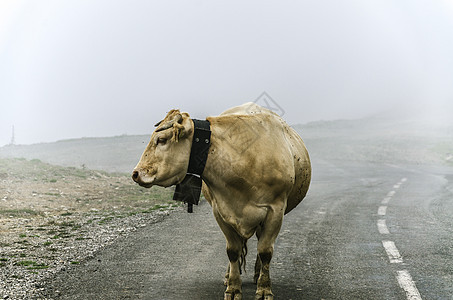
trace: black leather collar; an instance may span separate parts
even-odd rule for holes
[[[177,184],[173,198],[173,200],[188,202],[188,212],[193,212],[193,204],[199,205],[198,204],[201,192],[202,180],[202,176],[206,163],[211,141],[210,123],[206,120],[202,120],[192,119],[194,126],[194,132],[190,155],[188,168],[186,176],[181,183]]]

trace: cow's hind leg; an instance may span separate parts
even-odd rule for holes
[[[255,265],[254,279],[254,283],[257,285],[261,270],[261,266],[262,266],[259,254],[257,254]]]
[[[273,253],[275,240],[280,230],[283,218],[284,209],[279,211],[270,210],[267,215],[264,224],[262,225],[261,232],[258,242],[258,254],[261,265],[260,274],[257,281],[256,300],[273,300],[273,294],[271,290],[271,284],[269,268],[270,268],[270,263]]]
[[[254,278],[254,283],[257,284],[260,275],[261,269],[261,262],[259,254],[257,254],[255,263]],[[256,232],[256,236],[259,241],[261,234],[261,227],[258,227]]]

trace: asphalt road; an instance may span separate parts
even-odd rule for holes
[[[453,168],[413,165],[380,165],[354,161],[327,161],[314,158],[312,184],[306,199],[286,217],[275,247],[275,253],[271,266],[271,276],[275,299],[453,299],[453,196]],[[47,286],[47,292],[55,299],[223,299],[223,278],[227,263],[224,238],[213,217],[209,205],[204,201],[191,215],[179,210],[160,222],[144,227],[130,236],[122,238],[98,254],[95,258],[58,275]],[[247,273],[243,275],[243,299],[254,299],[253,268],[255,255],[256,239],[249,240]]]

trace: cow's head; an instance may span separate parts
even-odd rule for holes
[[[193,134],[193,124],[188,113],[182,113],[178,110],[171,110],[164,119],[154,126],[158,126],[151,136],[151,140],[146,148],[132,174],[132,179],[140,185],[148,188],[154,185],[166,187],[179,183],[184,179],[187,171],[189,160]]]

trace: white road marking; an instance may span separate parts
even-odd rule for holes
[[[382,200],[381,204],[388,204],[391,198],[392,197],[386,197]]]
[[[378,215],[383,216],[387,215],[386,214],[387,206],[380,206],[378,209]]]
[[[383,245],[391,263],[402,263],[403,261],[403,260],[400,254],[393,241],[382,241]]]
[[[397,271],[397,279],[399,286],[405,291],[407,300],[422,300],[421,296],[411,276],[407,270]],[[402,257],[393,241],[382,241],[383,246],[388,256],[390,263],[403,263]],[[379,206],[378,211],[378,215],[383,217],[386,215],[387,205],[396,192],[392,189],[387,195],[381,202],[382,206]],[[385,219],[378,219],[377,224],[378,230],[380,234],[390,234]],[[392,187],[397,190],[403,183],[407,181],[407,178],[402,178],[400,182],[399,182]]]
[[[378,230],[380,234],[390,234],[390,233],[387,226],[386,225],[386,220],[382,219],[379,219],[377,222],[377,224]]]
[[[408,300],[420,300],[422,299],[420,294],[412,278],[407,270],[403,270],[401,271],[397,271],[397,279],[400,286],[406,293],[406,296]]]

